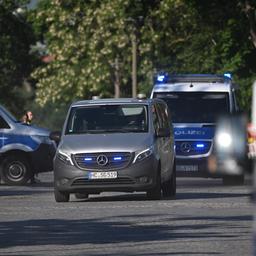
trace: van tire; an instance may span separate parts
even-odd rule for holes
[[[243,185],[244,183],[244,175],[236,175],[234,176],[224,176],[223,179],[223,185]]]
[[[32,176],[31,168],[28,161],[25,156],[17,154],[13,154],[15,155],[9,155],[4,158],[3,161],[1,165],[1,178],[6,184],[11,185],[25,185]]]
[[[58,202],[68,202],[70,198],[70,194],[68,193],[63,192],[59,191],[56,187],[54,187],[54,191],[55,201]]]
[[[161,199],[161,176],[160,171],[158,171],[156,179],[156,183],[154,187],[151,189],[147,191],[147,198],[150,200],[157,200]]]
[[[170,178],[170,179],[163,183],[162,187],[163,193],[163,197],[169,197],[175,199],[176,193],[176,163],[174,160],[173,170],[172,174]]]

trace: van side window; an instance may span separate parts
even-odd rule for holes
[[[0,129],[10,129],[10,127],[6,121],[0,116]]]
[[[161,105],[160,104],[156,104],[156,110],[159,122],[159,128],[164,128],[164,119],[163,121],[164,117],[162,113]]]
[[[232,95],[231,93],[232,97],[232,100],[233,104],[232,108],[232,112],[238,112],[239,110],[236,99],[235,91],[233,89],[232,91]]]
[[[168,117],[168,112],[167,107],[162,104],[159,104],[159,115],[161,116],[163,128],[168,129],[170,128],[170,121]]]
[[[159,117],[157,111],[156,105],[153,105],[152,108],[152,115],[154,130],[156,131],[161,127],[159,121]]]

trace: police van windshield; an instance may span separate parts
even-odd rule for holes
[[[167,104],[171,111],[172,115],[172,119],[174,123],[215,123],[218,115],[225,113],[229,113],[230,111],[229,97],[228,93],[222,92],[175,92],[165,93],[155,93],[153,97],[163,99]]]
[[[109,133],[144,132],[148,132],[147,111],[147,105],[123,104],[121,105],[100,105],[80,107],[73,107],[71,110],[67,125],[66,134],[96,133]]]

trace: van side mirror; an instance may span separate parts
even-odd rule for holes
[[[156,130],[156,136],[159,137],[170,137],[170,130],[166,128],[160,128]]]
[[[59,131],[55,131],[51,132],[49,136],[51,140],[55,141],[57,145],[59,144],[61,137],[61,132]]]
[[[249,163],[247,153],[248,155],[247,136],[247,119],[245,115],[241,114],[235,115],[225,115],[220,117],[217,122],[215,134],[213,142],[213,150],[212,154],[209,158],[208,163],[208,167],[210,172],[215,174],[232,175],[239,175],[243,173],[247,168]]]

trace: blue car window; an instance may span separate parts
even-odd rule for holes
[[[10,127],[6,121],[0,116],[0,129],[10,129]]]

